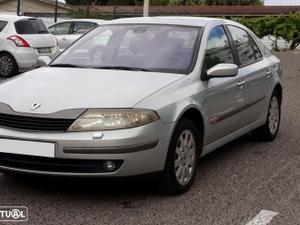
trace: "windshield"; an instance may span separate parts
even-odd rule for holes
[[[28,19],[26,20],[20,20],[15,22],[15,28],[17,33],[20,34],[44,34],[49,33],[47,29],[41,20],[35,19]]]
[[[197,49],[198,40],[201,28],[197,27],[178,26],[170,25],[111,25],[101,26],[93,30],[83,37],[54,60],[50,66],[66,66],[73,67],[96,68],[110,69],[131,70],[152,71],[178,73],[188,73],[193,65],[195,53]]]

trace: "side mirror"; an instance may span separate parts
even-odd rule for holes
[[[238,73],[238,66],[234,64],[230,64],[222,63],[214,66],[207,71],[207,77],[210,78],[227,77],[232,77],[237,75]]]
[[[51,62],[51,58],[48,56],[42,56],[38,57],[37,61],[37,65],[38,67],[42,67],[46,66]]]

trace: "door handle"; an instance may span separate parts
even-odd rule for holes
[[[271,71],[267,71],[269,72],[265,72],[267,73],[265,74],[267,78],[271,78],[272,74],[272,72]]]
[[[243,81],[238,82],[237,86],[241,88],[243,88],[246,82],[245,80]]]

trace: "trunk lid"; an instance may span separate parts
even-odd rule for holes
[[[16,33],[20,36],[33,48],[51,48],[56,46],[57,44],[55,37],[51,34],[49,32],[44,24],[41,20],[33,18],[28,18],[24,19],[18,20],[14,22]]]

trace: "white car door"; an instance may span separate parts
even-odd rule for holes
[[[48,28],[49,32],[53,34],[56,38],[58,42],[58,44],[60,51],[61,51],[68,47],[72,42],[69,37],[72,31],[72,22],[61,22],[51,26]]]
[[[79,21],[81,22],[73,22],[71,29],[71,31],[67,38],[69,45],[70,45],[83,35],[89,31],[94,27],[98,25],[97,24],[92,22],[83,22]]]

